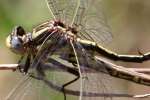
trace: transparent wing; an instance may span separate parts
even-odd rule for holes
[[[52,38],[56,39],[52,43],[47,40],[46,42],[46,39],[43,45],[42,43],[42,47],[39,51],[32,64],[33,68],[38,70],[34,73],[35,76],[39,78],[43,81],[48,85],[52,82],[54,84],[58,84],[56,85],[60,86],[60,90],[62,90],[64,85],[65,84],[73,80],[79,75],[78,68],[76,67],[76,59],[74,62],[75,55],[73,52],[73,48],[72,48],[70,43],[63,37],[57,39],[56,37],[52,37],[51,39],[52,41]],[[86,74],[87,80],[84,80],[83,89],[85,95],[88,95],[88,93],[93,92],[98,94],[99,93],[105,93],[106,89],[103,82],[101,80],[98,84],[100,88],[94,88],[96,90],[94,91],[91,89],[88,90],[87,86],[93,89],[94,83],[92,87],[92,80],[91,82],[89,80],[89,78],[93,78],[88,76],[88,75],[84,69],[85,66],[90,66],[88,65],[89,63],[90,57],[86,58],[88,59],[86,62],[85,58],[88,57],[85,55],[86,53],[82,51],[84,49],[79,45],[75,45],[75,50],[76,48],[78,58],[80,58],[79,61],[80,66],[82,67],[81,70],[84,77]],[[65,89],[67,89],[75,91],[79,91],[80,94],[80,80],[78,80],[74,82],[65,87]],[[74,96],[66,95],[66,96],[68,100],[74,98],[75,100],[79,98],[79,94],[78,96]],[[56,92],[56,91],[52,93],[53,95],[57,95],[59,94],[63,99],[63,96],[64,92]],[[57,69],[60,71],[53,71],[53,69]],[[49,67],[44,67],[43,64],[45,64]],[[63,65],[69,66],[67,68],[64,66]],[[51,99],[53,97],[51,94]],[[42,65],[41,66],[41,67],[38,66]],[[89,84],[89,82],[91,83],[91,84]],[[59,35],[58,37],[60,37]],[[74,64],[75,66],[73,66]],[[77,88],[74,88],[75,87]]]
[[[47,0],[47,2],[49,9],[51,12],[54,18],[55,19],[60,20],[66,22],[64,23],[71,26],[73,25],[79,32],[78,31],[78,36],[84,38],[82,39],[86,39],[99,43],[106,43],[112,40],[112,34],[109,26],[107,22],[106,17],[103,10],[102,4],[102,0],[66,0]]]
[[[41,81],[35,78],[30,77],[30,74],[39,78],[43,76],[41,75],[44,75],[44,71],[39,69],[44,68],[42,65],[40,65],[43,61],[43,60],[47,58],[47,53],[49,53],[49,55],[53,54],[53,53],[58,50],[56,49],[60,46],[58,41],[58,47],[57,44],[58,39],[56,34],[56,36],[47,35],[45,41],[42,40],[43,44],[41,44],[41,47],[36,47],[40,50],[37,53],[37,54],[31,62],[31,65],[27,75],[25,75],[17,85],[17,86],[12,89],[6,98],[8,100],[28,100],[26,99],[33,100],[52,100],[50,99],[54,100],[54,98],[58,98],[58,95],[54,95],[52,94],[56,92],[54,91],[53,93],[50,88],[46,88],[48,87]],[[38,37],[39,40],[43,39],[45,36],[46,35]],[[51,43],[51,41],[46,41],[50,39],[49,38],[52,40],[56,42]],[[38,42],[40,41],[35,41]],[[52,95],[54,96],[51,96]]]
[[[34,73],[33,74],[37,79],[38,77],[40,81],[41,80],[49,85],[50,83],[51,82],[60,86],[61,89],[63,85],[64,84],[69,80],[69,76],[67,80],[66,79],[65,77],[68,77],[65,75],[69,75],[63,72],[59,72],[53,71],[53,69],[57,69],[57,64],[59,63],[56,63],[53,61],[49,59],[53,56],[56,57],[56,56],[61,54],[63,55],[67,55],[65,54],[66,52],[64,51],[70,48],[67,48],[68,46],[66,42],[63,38],[59,38],[60,36],[57,37],[57,35],[55,36],[56,35],[52,36],[49,40],[49,38],[45,39],[42,44],[38,49],[39,50],[31,65],[33,69],[36,69],[36,71],[34,71],[30,70],[30,73]],[[50,91],[53,93],[49,94],[51,97],[51,98],[55,100],[56,99],[58,100],[59,98],[63,98],[63,93],[59,91]],[[61,68],[63,69],[63,67],[60,67],[59,69],[61,70]],[[45,65],[45,64],[48,66],[47,68]],[[59,77],[59,79],[56,78]],[[49,88],[51,88],[50,85]]]
[[[25,77],[27,76],[23,77],[22,76],[22,80],[21,78],[20,80],[14,88],[13,86],[13,88],[6,97],[5,99],[7,100],[12,99],[18,98],[17,97],[17,95],[20,95],[18,94],[19,92],[18,93],[19,89],[24,88],[26,87],[26,83],[27,85],[30,80],[29,77]]]
[[[76,29],[80,32],[79,33],[78,35],[84,39],[86,39],[99,43],[104,43],[102,42],[106,43],[112,40],[112,34],[109,26],[106,19],[107,19],[104,13],[103,7],[103,3],[102,1],[104,0],[80,0],[80,5],[74,21],[74,26],[78,28]]]
[[[68,41],[64,41],[66,45],[64,45],[56,50],[53,54],[49,53],[45,53],[44,55],[48,55],[46,59],[44,59],[44,60],[48,66],[44,72],[45,75],[42,78],[43,81],[46,81],[47,84],[51,84],[52,81],[54,83],[52,84],[57,84],[58,86],[63,87],[64,85],[65,84],[75,79],[79,74],[75,57],[76,56],[77,56],[81,70],[82,74],[83,77],[72,83],[66,86],[65,89],[75,91],[77,92],[78,90],[78,96],[73,96],[66,94],[67,100],[71,99],[75,99],[75,100],[79,99],[80,93],[81,92],[80,85],[80,79],[83,79],[83,96],[83,100],[92,100],[96,98],[99,99],[104,100],[107,98],[104,96],[96,96],[93,94],[106,94],[113,93],[112,90],[112,89],[109,83],[111,81],[109,77],[111,76],[102,73],[107,73],[107,70],[103,67],[99,68],[99,64],[92,60],[92,56],[91,58],[86,51],[84,51],[81,45],[77,43],[75,43],[74,47],[77,54],[78,55],[76,55],[73,53],[73,49]],[[88,68],[92,70],[97,70],[100,72],[96,73],[88,73],[86,69],[87,68],[88,70]],[[61,95],[63,98],[63,93],[61,90]],[[108,97],[109,99],[107,100],[111,100],[113,98],[109,97]],[[54,69],[59,69],[55,71],[53,71],[51,70]],[[92,65],[95,68],[91,68]],[[62,88],[59,89],[62,90]],[[51,50],[47,50],[49,51]],[[108,82],[108,86],[107,84]],[[66,66],[68,67],[65,67]],[[92,95],[89,95],[90,94]],[[86,95],[88,96],[85,96]]]
[[[47,89],[46,85],[42,82],[31,77],[27,75],[23,75],[25,76],[22,76],[20,80],[16,86],[12,88],[12,89],[5,98],[4,100],[44,100],[42,99],[47,100],[51,100],[50,96],[47,94],[50,94],[50,90],[47,90]]]
[[[46,0],[48,7],[52,14],[54,19],[56,20],[60,20],[64,22],[69,25],[71,24],[76,13],[77,8],[78,9],[77,7],[79,0]]]
[[[125,89],[120,89],[116,82],[115,81],[123,82],[123,80],[119,79],[113,77],[108,74],[107,68],[103,62],[98,61],[94,59],[93,55],[84,49],[79,43],[75,42],[74,44],[80,65],[81,70],[82,74],[83,86],[83,94],[86,93],[84,94],[90,95],[88,94],[93,93],[93,97],[89,96],[89,97],[83,95],[83,98],[85,100],[116,100],[115,96],[116,98],[117,96],[115,95],[121,96],[121,93],[123,98],[123,96],[125,97],[130,95],[126,94]],[[94,95],[94,93],[97,94],[104,94],[100,96],[98,96]],[[104,95],[105,94],[107,95]]]
[[[53,71],[54,66],[52,65],[51,69],[50,69],[42,64],[43,60],[46,59],[47,59],[47,50],[51,50],[50,51],[49,55],[55,54],[55,51],[57,51],[57,48],[51,45],[48,45],[46,46],[50,48],[45,49],[43,45],[42,48],[38,54],[34,60],[33,58],[31,69],[29,69],[28,73],[29,75],[25,75],[25,77],[22,77],[21,81],[17,84],[17,86],[12,89],[6,98],[8,100],[62,100],[59,98],[63,98],[63,97],[62,93],[58,91],[58,92],[52,89],[42,81],[41,82],[41,78],[47,80],[46,78],[51,79],[50,81],[54,82],[54,83],[58,81],[55,80],[55,77],[57,77]],[[33,76],[35,77],[30,77],[31,74]],[[55,64],[56,68],[58,67]],[[45,61],[44,64],[46,63]],[[45,43],[44,45],[46,45]],[[47,70],[48,68],[49,70]]]
[[[79,43],[76,43],[75,45],[77,54],[81,68],[81,70],[83,78],[82,77],[83,81],[83,91],[86,91],[86,93],[91,93],[89,92],[95,93],[108,94],[113,93],[113,92],[111,87],[112,86],[107,83],[110,82],[109,76],[110,78],[110,76],[106,74],[107,72],[107,71],[104,66],[99,66],[99,64],[94,60],[93,56],[88,53]],[[109,100],[113,99],[110,97],[104,97],[106,96],[98,97],[95,96],[91,97],[84,97],[83,95],[84,100],[105,100],[107,98]],[[88,73],[88,70],[87,72],[86,68],[90,71],[91,69],[91,72],[95,70],[95,71],[98,70],[100,71],[97,73]]]

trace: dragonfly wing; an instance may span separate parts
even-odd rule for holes
[[[47,82],[54,82],[52,83],[57,84],[61,87],[70,79],[65,80],[68,75],[68,73],[53,71],[53,70],[58,68],[60,70],[64,70],[63,68],[65,67],[61,66],[60,68],[56,67],[58,66],[57,64],[59,63],[55,63],[55,62],[49,59],[52,57],[56,58],[59,55],[67,56],[69,53],[69,49],[68,51],[69,47],[67,42],[66,44],[67,40],[66,42],[62,36],[62,38],[58,38],[60,37],[59,35],[57,39],[57,36],[52,36],[51,38],[46,40],[46,38],[44,41],[38,49],[38,51],[32,62],[31,67],[35,70],[37,71],[32,71],[32,68],[29,72],[29,73],[33,73],[34,76],[38,78],[44,82],[46,81]],[[53,99],[57,99],[58,100],[58,99],[63,97],[63,93],[61,92],[53,91],[49,88],[51,92],[51,94],[49,94],[52,99],[53,100]],[[46,64],[50,65],[47,67],[43,66]],[[67,50],[68,52],[66,52]],[[59,95],[61,96],[58,96]]]
[[[16,87],[11,91],[10,92],[6,98],[6,99],[17,100],[26,100],[30,98],[35,98],[30,100],[42,100],[42,99],[46,100],[50,100],[51,96],[48,94],[54,94],[52,93],[51,93],[51,89],[46,87],[45,83],[43,86],[43,82],[39,80],[35,79],[29,76],[32,75],[38,77],[38,78],[43,77],[44,77],[45,73],[44,70],[41,69],[44,68],[41,63],[45,60],[47,60],[47,56],[49,55],[50,56],[54,54],[63,46],[62,43],[61,39],[57,38],[57,35],[55,36],[48,35],[46,39],[44,39],[43,43],[39,46],[37,47],[38,51],[32,60],[27,75],[24,76],[26,77],[22,77],[22,81],[18,83]],[[44,38],[42,37],[38,38],[40,39]],[[56,95],[52,96],[55,98]],[[53,100],[53,98],[51,99]],[[52,40],[49,40],[50,39]]]
[[[44,100],[50,100],[48,98],[46,99],[46,95],[44,97],[43,94],[41,94],[43,91],[43,86],[42,88],[43,83],[39,81],[37,82],[38,81],[32,78],[27,75],[24,76],[23,75],[18,83],[17,83],[16,87],[13,88],[6,97],[5,100],[40,100],[44,98],[45,98]]]
[[[107,22],[106,17],[104,14],[102,6],[102,0],[66,0],[47,0],[47,3],[50,10],[54,18],[55,19],[63,21],[68,25],[75,27],[76,27],[79,32],[78,36],[84,38],[82,39],[87,39],[95,42],[102,43],[107,43],[107,42],[112,40],[112,34],[109,26]]]
[[[106,16],[105,16],[103,8],[103,4],[102,0],[80,0],[80,5],[78,9],[78,11],[76,15],[75,19],[73,23],[75,24],[72,24],[76,27],[79,32],[79,34],[78,35],[84,39],[86,39],[99,43],[106,43],[112,40],[112,34],[109,26],[107,22]]]
[[[107,80],[108,82],[110,81],[109,78],[110,77],[107,73],[107,69],[103,66],[99,66],[99,64],[94,60],[93,56],[88,53],[78,42],[77,44],[76,42],[75,47],[77,54],[80,65],[81,73],[82,73],[83,89],[83,93],[85,90],[85,93],[94,93],[98,94],[99,93],[103,94],[112,93],[112,91],[110,85],[107,85]],[[93,97],[87,97],[83,96],[83,99],[86,100],[95,100],[99,99],[101,100],[105,100],[107,97],[103,96],[101,97],[97,97],[93,95]],[[108,97],[110,100],[111,100],[111,97]],[[98,74],[97,72],[98,70]]]
[[[60,20],[64,22],[69,25],[71,24],[73,20],[76,13],[77,8],[78,9],[77,7],[79,0],[46,0],[48,7],[53,16],[54,19],[56,20]]]
[[[24,87],[25,89],[26,85],[27,84],[28,84],[30,79],[29,78],[25,76],[26,77],[22,77],[15,87],[13,87],[13,88],[8,94],[5,99],[8,100],[6,99],[10,100],[8,99],[16,100],[14,99],[18,96],[16,95],[20,95],[18,93],[20,92],[17,92],[21,90],[20,89]]]

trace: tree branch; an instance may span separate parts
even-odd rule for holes
[[[17,64],[0,64],[0,70],[10,70],[14,71],[18,69],[16,68],[22,65]],[[150,74],[150,68],[126,68],[127,70],[131,70],[137,72],[146,74]],[[60,67],[54,67],[57,69],[53,69],[52,67],[52,70],[60,71],[59,68]],[[87,72],[89,72],[91,71],[87,69]],[[124,68],[125,68],[125,67],[124,66]]]

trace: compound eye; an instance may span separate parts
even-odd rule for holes
[[[14,29],[16,29],[16,35],[23,36],[25,34],[25,30],[20,26],[18,26]]]
[[[22,47],[23,42],[22,41],[21,39],[17,37],[13,37],[11,41],[12,47],[17,49]]]

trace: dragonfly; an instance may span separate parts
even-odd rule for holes
[[[69,98],[67,94],[71,93],[78,96],[73,98],[81,100],[83,99],[87,100],[92,99],[96,100],[99,99],[106,99],[105,97],[109,97],[109,99],[113,99],[111,95],[109,95],[113,89],[107,85],[111,79],[110,75],[113,76],[124,79],[141,84],[150,86],[150,80],[148,76],[141,76],[141,74],[134,72],[136,76],[129,72],[116,69],[111,67],[104,61],[96,57],[97,54],[100,54],[115,61],[118,60],[129,62],[136,62],[140,63],[146,61],[150,59],[150,53],[143,54],[137,55],[119,55],[106,49],[99,45],[100,43],[112,40],[112,34],[108,25],[101,6],[102,0],[53,0],[46,0],[47,6],[53,17],[53,19],[45,22],[35,27],[31,33],[27,32],[20,26],[16,26],[13,30],[11,34],[7,37],[6,42],[7,46],[14,52],[23,56],[21,58],[18,62],[21,66],[17,67],[20,72],[25,74],[23,79],[18,84],[8,95],[5,99],[23,99],[25,96],[28,89],[29,94],[31,93],[29,88],[34,85],[30,80],[38,81],[34,84],[39,85],[44,83],[43,87],[46,87],[44,91],[48,91],[49,95],[46,99],[51,99],[52,90],[47,89],[48,87],[52,87],[62,92],[63,94],[64,100],[66,100]],[[73,83],[77,83],[80,85],[70,90],[66,89],[71,85],[76,85]],[[98,96],[103,96],[99,93],[103,93],[104,97],[97,97]],[[70,74],[76,77],[71,79],[69,79],[73,77]],[[58,71],[52,71],[54,70],[60,70]],[[94,73],[88,73],[92,71]],[[40,99],[39,95],[37,98]],[[20,92],[20,90],[24,92]],[[122,95],[120,92],[120,96]],[[24,89],[27,88],[27,90]]]

